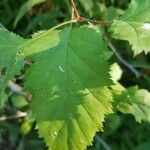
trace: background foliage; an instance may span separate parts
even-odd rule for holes
[[[28,1],[22,0],[0,0],[0,17],[1,27],[5,27],[11,31],[15,32],[23,37],[29,38],[31,34],[37,31],[42,30],[48,29],[58,24],[67,20],[70,20],[71,14],[70,4],[68,0],[47,0],[40,0],[36,1],[32,0]],[[125,115],[120,112],[124,112],[124,108],[133,103],[129,98],[127,102],[126,106],[122,106],[119,102],[119,112],[117,111],[106,119],[104,126],[104,132],[97,133],[96,137],[95,135],[93,146],[86,148],[93,150],[107,149],[122,150],[148,150],[150,146],[150,125],[146,122],[142,121],[142,123],[136,122],[133,116],[129,115]],[[110,63],[115,64],[112,68],[112,71],[115,72],[120,73],[119,81],[124,87],[120,87],[123,89],[126,88],[121,96],[117,97],[117,101],[119,99],[123,99],[129,95],[134,98],[138,99],[140,91],[137,88],[150,90],[150,54],[146,55],[142,53],[133,59],[133,52],[131,51],[132,47],[126,42],[122,41],[113,40],[113,44],[116,46],[118,51],[125,60],[134,66],[142,75],[140,78],[136,78],[135,74],[132,72],[125,66],[117,60],[115,55],[111,56]],[[34,148],[38,150],[42,150],[46,149],[45,145],[42,139],[38,138],[37,130],[33,128],[35,128],[35,122],[32,120],[27,118],[25,119],[21,118],[17,119],[9,119],[1,118],[0,123],[0,149],[7,150],[13,150],[11,149],[20,150],[29,150]],[[76,3],[79,13],[86,18],[102,20],[105,18],[108,20],[118,19],[128,6],[129,0],[82,0],[77,0]],[[30,103],[26,102],[24,96],[20,96],[15,93],[12,93],[8,90],[9,99],[6,108],[0,112],[0,116],[5,116],[8,118],[13,115],[15,115],[21,111],[30,112]],[[22,85],[22,79],[19,75],[16,82],[20,85]],[[140,115],[136,120],[141,121]],[[18,44],[22,41],[18,38]],[[139,85],[136,87],[128,88],[128,87]],[[137,48],[135,42],[133,47]],[[118,91],[114,94],[118,95]],[[114,72],[114,77],[116,77],[115,73]],[[134,112],[132,110],[131,114]],[[115,29],[115,23],[114,26]]]

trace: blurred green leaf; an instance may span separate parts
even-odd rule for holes
[[[19,12],[18,12],[14,22],[14,26],[15,28],[18,22],[25,14],[26,13],[34,6],[43,2],[48,1],[46,0],[27,0],[21,7],[19,10]]]
[[[41,14],[38,14],[34,19],[30,21],[26,29],[26,32],[32,31],[33,32],[38,26],[40,30],[42,30],[50,28],[50,27],[55,25],[56,23],[57,25],[57,18],[61,17],[62,15],[58,10],[55,10]]]
[[[113,63],[110,68],[111,71],[110,72],[111,78],[113,82],[116,82],[121,79],[122,75],[122,71],[118,63]]]
[[[119,127],[121,123],[121,119],[119,115],[115,114],[112,114],[108,116],[106,122],[106,128],[105,128],[107,131],[107,136],[116,132],[116,131]]]
[[[135,117],[136,121],[140,122],[143,121],[141,120],[150,122],[150,94],[147,90],[143,89],[138,89],[138,88],[136,85],[135,87],[131,87],[122,91],[123,92],[119,95],[114,95],[114,100],[116,101],[117,105],[117,109],[122,112],[127,114],[131,114]]]
[[[105,18],[110,21],[115,20],[113,19],[118,19],[120,15],[122,15],[124,11],[118,8],[116,8],[113,6],[109,7],[108,7],[105,14]]]
[[[150,141],[146,141],[148,142],[144,142],[138,145],[137,147],[133,148],[133,150],[149,150],[150,148]]]
[[[90,13],[91,16],[92,14],[92,9],[94,6],[93,0],[79,0],[80,3],[85,10]]]
[[[21,125],[21,131],[24,136],[30,133],[31,130],[33,125],[33,120],[25,120]]]
[[[17,108],[21,108],[27,106],[29,104],[25,98],[25,97],[17,95],[15,95],[11,97],[11,99],[13,106]]]

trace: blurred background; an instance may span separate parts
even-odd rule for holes
[[[10,31],[14,32],[19,35],[26,38],[30,38],[33,33],[40,30],[45,30],[50,28],[60,23],[71,19],[71,5],[69,0],[29,0],[31,1],[23,0],[0,0],[0,27],[5,27]],[[0,150],[43,150],[47,149],[44,144],[43,139],[39,138],[37,131],[35,128],[35,123],[32,119],[21,117],[17,117],[22,112],[28,112],[30,115],[30,103],[27,102],[24,97],[15,94],[8,91],[9,99],[7,105],[4,109],[0,111]],[[106,122],[104,124],[104,132],[97,133],[93,141],[93,146],[86,148],[89,150],[150,150],[150,125],[146,122],[139,123],[135,121],[134,117],[130,115],[125,115],[119,112],[114,112],[116,113],[106,118]],[[113,41],[122,57],[126,59],[129,63],[136,67],[137,69],[142,75],[141,79],[137,79],[133,73],[128,70],[124,65],[120,64],[120,69],[123,73],[121,78],[119,82],[126,87],[137,85],[141,88],[144,88],[150,90],[150,55],[141,54],[137,56],[133,59],[133,54],[130,46],[127,42],[119,41]],[[107,20],[111,21],[118,18],[124,11],[128,6],[130,0],[76,0],[75,2],[78,10],[80,14],[85,17],[90,19],[103,20]],[[21,87],[23,84],[22,77],[16,77],[16,81]],[[112,64],[117,61],[117,60],[114,54],[110,60],[111,65]]]

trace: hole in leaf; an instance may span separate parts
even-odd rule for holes
[[[3,76],[7,75],[6,74],[7,67],[3,67],[0,71],[0,75]]]
[[[33,61],[25,59],[25,65],[30,66],[31,66],[35,63]]]

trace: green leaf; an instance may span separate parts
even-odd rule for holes
[[[47,29],[51,27],[49,26],[55,26],[53,25],[57,24],[57,17],[58,19],[61,15],[62,16],[60,12],[58,10],[54,10],[52,11],[40,14],[38,14],[35,18],[31,20],[27,26],[26,31],[27,32],[37,30],[37,27],[41,30]]]
[[[80,3],[85,10],[90,13],[91,16],[92,13],[92,9],[94,6],[94,2],[91,0],[79,0]]]
[[[16,109],[22,108],[26,106],[28,106],[28,104],[29,104],[25,98],[25,97],[18,95],[14,95],[11,97],[11,101],[14,107],[18,108]]]
[[[112,81],[115,83],[119,80],[121,79],[122,75],[123,72],[122,72],[121,68],[118,63],[113,63],[110,68],[110,73]]]
[[[104,14],[106,19],[107,20],[112,21],[119,18],[119,16],[123,14],[123,10],[120,9],[113,6],[111,6],[106,9],[106,13]]]
[[[26,54],[30,60],[34,62],[32,66],[27,71],[25,82],[25,89],[30,91],[33,97],[32,102],[32,108],[34,117],[37,121],[37,126],[40,136],[43,137],[50,149],[56,150],[57,149],[72,150],[81,149],[85,149],[87,145],[91,145],[93,137],[97,131],[102,130],[104,118],[105,115],[112,112],[111,108],[112,98],[110,91],[105,87],[112,84],[109,74],[109,66],[107,60],[108,59],[107,48],[102,39],[102,35],[93,29],[85,27],[82,28],[68,29],[57,31],[49,31],[38,34],[30,41]]]
[[[8,81],[12,79],[15,75],[20,73],[20,69],[22,68],[24,61],[23,46],[22,48],[23,43],[27,40],[25,40],[18,36],[12,33],[11,33],[5,29],[0,29],[0,105],[3,106],[5,102],[6,98],[5,91],[5,89],[8,83]]]
[[[135,117],[136,121],[140,122],[143,121],[141,120],[150,122],[150,94],[147,90],[143,89],[138,89],[138,88],[136,85],[135,87],[131,87],[127,89],[125,89],[118,95],[119,94],[114,95],[114,100],[116,100],[117,105],[117,109],[124,113],[128,114],[132,114]]]
[[[30,9],[34,6],[43,2],[48,1],[46,0],[27,0],[21,7],[19,10],[19,12],[18,12],[14,22],[14,26],[16,26],[18,22]]]
[[[65,17],[68,17],[68,14],[70,18],[71,8],[70,10],[70,6],[71,2],[70,4],[71,1],[65,0],[61,1],[63,0],[54,0],[53,3],[54,3],[54,7],[56,7],[60,10],[63,10],[63,13],[64,11],[67,16]]]
[[[134,150],[149,150],[150,145],[150,141],[146,141],[146,142],[139,143],[135,148],[132,149]]]
[[[27,119],[29,120],[24,120],[24,121],[21,125],[21,131],[23,135],[25,135],[29,134],[32,129],[34,121],[31,119]]]
[[[118,39],[123,40],[127,40],[131,44],[135,55],[136,55],[144,51],[146,53],[150,51],[150,1],[148,0],[132,0],[132,1],[129,7],[119,20],[115,20],[109,29],[112,35],[112,37]]]

